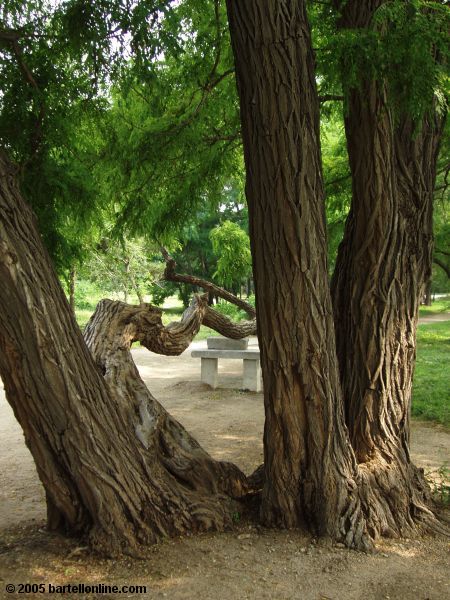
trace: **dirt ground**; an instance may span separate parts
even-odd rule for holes
[[[76,542],[45,532],[45,498],[30,455],[24,443],[22,433],[6,400],[0,383],[0,598],[57,597],[74,599],[117,598],[118,594],[76,593],[57,594],[18,592],[20,584],[41,584],[59,586],[70,584],[146,586],[146,593],[123,592],[120,597],[127,598],[218,600],[252,598],[317,600],[364,599],[439,600],[450,598],[449,561],[449,540],[431,537],[381,542],[374,553],[369,555],[348,550],[298,531],[277,531],[253,527],[239,519],[234,531],[168,540],[149,549],[146,557],[140,560],[104,560],[90,554]],[[181,357],[162,357],[141,349],[132,350],[140,372],[154,394],[176,418],[182,422],[214,457],[233,461],[248,473],[262,462],[263,404],[262,394],[240,392],[241,361],[223,361],[219,363],[219,389],[213,390],[200,383],[200,363],[189,355],[192,349],[204,346],[205,342],[196,342]],[[441,427],[413,421],[412,436],[412,452],[415,462],[430,473],[450,460],[450,434]],[[7,593],[6,584],[16,585],[16,593]]]

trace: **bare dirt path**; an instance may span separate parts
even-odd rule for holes
[[[448,321],[450,320],[450,312],[441,312],[443,313],[438,313],[422,317],[419,318],[419,325],[422,324],[437,322],[441,322]]]
[[[414,540],[382,541],[374,554],[366,555],[312,540],[310,536],[298,531],[283,532],[251,527],[237,515],[236,530],[220,534],[210,534],[167,541],[150,549],[145,560],[101,560],[78,548],[76,542],[45,532],[45,498],[30,455],[23,441],[23,435],[5,398],[0,384],[0,598],[47,597],[47,594],[6,594],[6,583],[25,583],[137,585],[147,585],[147,594],[121,594],[122,598],[225,599],[255,598],[318,600],[359,599],[440,600],[450,596],[448,573],[448,540],[428,537]],[[154,394],[197,438],[214,457],[235,461],[245,472],[250,472],[262,462],[263,404],[262,394],[239,392],[242,366],[240,361],[219,361],[219,389],[214,391],[199,382],[200,361],[189,356],[192,347],[180,357],[162,357],[141,349],[132,350],[140,372]],[[450,434],[441,427],[413,421],[412,452],[415,462],[428,471],[434,471],[450,460]],[[119,598],[109,594],[66,594],[64,598]],[[204,341],[193,344],[200,348]]]

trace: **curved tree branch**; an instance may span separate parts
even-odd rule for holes
[[[181,283],[186,283],[195,286],[197,286],[209,292],[211,292],[217,296],[237,306],[246,312],[249,316],[252,319],[256,318],[256,312],[253,306],[239,298],[230,292],[206,280],[195,276],[184,274],[177,274],[175,271],[176,263],[165,248],[160,248],[166,264],[166,268],[163,276],[164,280]]]
[[[441,268],[446,274],[449,279],[450,277],[450,267],[447,265],[437,257],[436,256],[433,258],[433,262]]]
[[[226,316],[208,306],[207,305],[203,319],[203,325],[207,326],[228,338],[235,339],[241,339],[250,335],[257,335],[257,327],[256,318],[255,318],[237,323],[231,320]]]

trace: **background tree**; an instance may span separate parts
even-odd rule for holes
[[[141,304],[144,300],[144,295],[154,282],[161,277],[163,270],[163,263],[156,260],[157,248],[151,245],[143,239],[130,240],[126,238],[121,240],[108,239],[104,237],[97,246],[96,251],[92,252],[84,267],[86,273],[88,273],[91,281],[100,283],[103,289],[112,293],[123,293],[123,300],[127,303],[130,293],[136,295]]]
[[[213,250],[217,257],[217,268],[214,274],[214,278],[222,285],[229,286],[235,294],[240,293],[241,289],[242,281],[248,278],[251,272],[251,259],[250,244],[248,236],[237,224],[230,221],[225,221],[211,230],[210,234]]]

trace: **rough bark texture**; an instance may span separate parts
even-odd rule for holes
[[[237,323],[231,320],[227,317],[208,306],[205,311],[203,318],[203,324],[217,331],[226,337],[234,339],[240,339],[248,336],[257,334],[257,329],[256,318],[245,321],[241,321]]]
[[[264,433],[265,473],[261,512],[264,523],[275,526],[290,527],[305,523],[317,532],[344,540],[349,545],[361,547],[367,543],[364,518],[358,496],[356,463],[349,444],[344,423],[334,339],[333,317],[327,276],[325,223],[319,137],[319,107],[314,76],[314,62],[304,0],[228,0],[227,4],[237,76],[247,177],[246,193],[249,207],[250,233],[257,304],[258,331],[263,373],[266,420]]]
[[[31,210],[22,200],[5,156],[0,153],[0,371],[7,397],[22,428],[47,494],[50,527],[88,536],[93,546],[110,553],[135,550],[138,545],[152,542],[160,537],[190,531],[221,528],[230,522],[231,498],[239,498],[247,489],[246,477],[233,465],[214,461],[183,428],[154,399],[139,376],[130,354],[130,344],[137,339],[155,351],[170,352],[180,348],[180,340],[197,331],[206,303],[199,297],[180,325],[163,328],[158,313],[150,306],[131,307],[120,302],[102,301],[86,330],[86,344],[72,314],[40,239]]]
[[[383,82],[364,81],[359,89],[349,90],[345,119],[347,141],[353,184],[352,205],[339,251],[332,286],[340,377],[344,395],[346,420],[363,479],[362,491],[371,535],[404,535],[415,528],[415,521],[432,519],[427,506],[427,489],[422,476],[409,459],[409,425],[412,381],[415,358],[418,307],[431,272],[432,244],[432,204],[438,149],[442,122],[426,116],[418,132],[407,117],[396,127],[389,105],[388,93]],[[374,12],[384,1],[362,2],[352,0],[345,4],[341,25],[348,28],[368,27]]]

